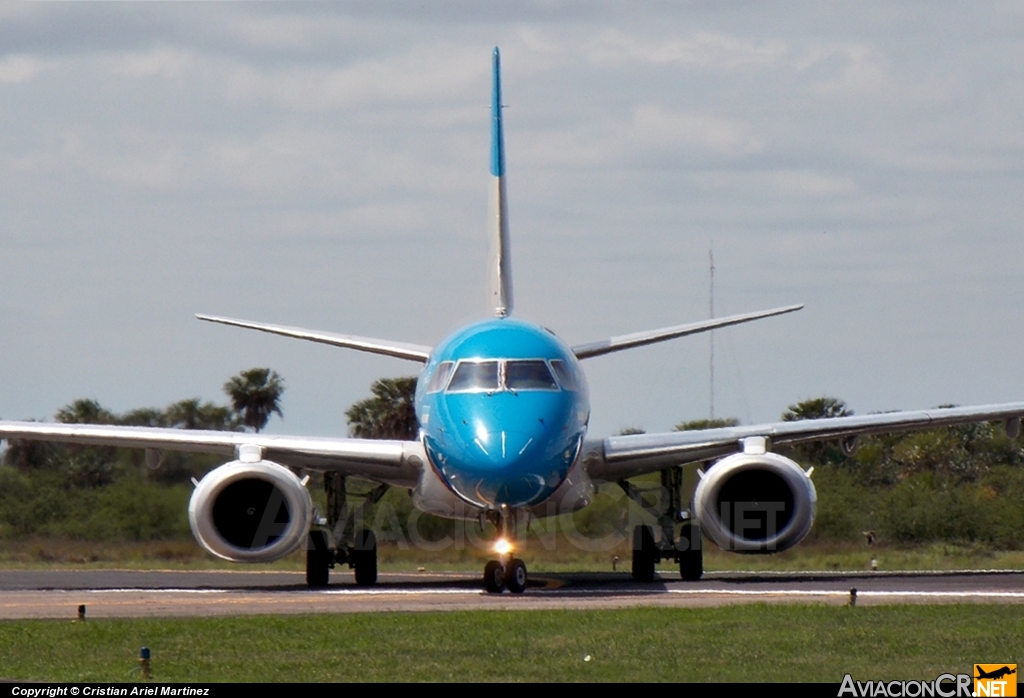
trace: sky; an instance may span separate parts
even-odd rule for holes
[[[195,397],[224,403],[223,382],[250,366],[270,366],[285,378],[282,413],[267,429],[278,434],[344,435],[346,410],[378,377],[415,375],[418,364],[199,322],[197,311],[435,346],[459,325],[488,316],[486,284],[490,54],[501,47],[516,315],[548,326],[571,345],[709,316],[709,251],[714,253],[716,316],[804,302],[801,312],[715,332],[714,415],[752,423],[775,420],[793,402],[823,395],[843,398],[856,413],[1024,400],[1024,327],[1024,5],[1018,2],[557,2],[0,2],[0,417],[47,419],[74,399],[90,398],[117,412]],[[658,432],[711,413],[709,342],[705,335],[587,360],[595,437],[632,427]]]

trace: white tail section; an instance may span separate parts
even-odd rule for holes
[[[490,206],[490,241],[489,300],[497,316],[502,317],[510,315],[513,308],[513,298],[510,248],[505,175],[505,158],[503,137],[499,50],[496,46],[493,53],[492,123],[491,156],[491,172],[493,176]]]

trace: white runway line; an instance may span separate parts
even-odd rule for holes
[[[925,592],[903,591],[858,591],[858,596],[910,596],[943,598],[964,597],[993,598],[1024,598],[1024,592],[995,592],[975,591],[963,592],[949,591]]]
[[[308,596],[339,595],[363,595],[367,596],[382,595],[482,595],[484,590],[450,589],[431,589],[425,590],[403,589],[341,589],[307,590],[249,589],[226,589],[150,588],[114,588],[105,589],[56,590],[68,593],[119,594],[129,593],[134,594],[244,594],[263,593],[277,595]]]
[[[846,597],[850,596],[850,591],[834,590],[723,590],[704,589],[696,590],[670,589],[664,593],[687,595],[702,595],[769,596],[829,596]],[[895,591],[857,590],[857,597],[877,597],[894,596],[917,597],[954,598],[976,597],[981,598],[1024,598],[1024,592],[951,591]]]
[[[144,593],[163,594],[167,593],[188,594],[226,594],[237,590],[225,589],[199,589],[177,588],[164,588],[160,589],[148,588],[113,588],[111,589],[82,589],[54,590],[69,593],[92,593],[96,594],[109,593]]]
[[[482,590],[460,589],[339,589],[282,591],[278,590],[204,589],[184,589],[119,588],[111,589],[69,590],[65,593],[112,594],[188,594],[192,595],[269,593],[277,595],[304,596],[450,596],[456,595],[477,596],[493,596]],[[576,590],[563,588],[556,590],[529,590],[526,595],[531,597],[588,596],[594,597],[679,595],[684,596],[791,597],[849,597],[849,591],[837,590],[730,590],[708,589],[673,589],[653,590],[627,589],[612,591]],[[1024,599],[1024,592],[1002,591],[898,591],[857,590],[858,597],[893,597],[938,598]],[[497,599],[507,595],[492,595]]]

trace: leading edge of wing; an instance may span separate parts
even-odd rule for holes
[[[583,359],[664,341],[684,336],[708,331],[723,327],[739,324],[763,318],[794,312],[803,308],[803,304],[789,306],[713,319],[623,335],[583,345],[576,346],[571,349],[578,359]]]
[[[293,467],[342,472],[379,480],[415,482],[424,461],[421,446],[418,442],[257,434],[252,433],[126,426],[0,421],[0,439],[23,439],[91,446],[108,446],[191,452],[234,457],[241,446],[259,446],[265,459]]]
[[[196,318],[205,321],[240,327],[295,338],[377,354],[424,363],[428,361],[432,348],[427,346],[404,343],[387,340],[326,332],[288,326],[242,320],[231,318],[201,314],[195,314]]]
[[[1024,402],[885,413],[869,415],[770,423],[758,425],[663,433],[606,437],[600,444],[591,444],[589,449],[597,458],[588,469],[592,476],[616,479],[683,463],[716,458],[742,450],[742,440],[751,437],[767,437],[773,446],[870,434],[917,430],[967,423],[1020,418],[1024,413]]]

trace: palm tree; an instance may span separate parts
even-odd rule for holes
[[[266,368],[254,368],[242,372],[225,383],[224,391],[230,397],[233,408],[240,418],[241,423],[257,432],[266,426],[272,413],[276,413],[283,417],[279,402],[284,389],[283,380],[276,372]]]
[[[708,418],[687,421],[677,424],[672,428],[676,431],[689,431],[739,426],[739,420],[735,418]]]
[[[96,400],[88,399],[79,399],[59,410],[55,416],[57,421],[66,424],[113,424],[117,423],[117,417],[111,412],[99,404]]]
[[[167,426],[186,429],[229,430],[238,430],[239,426],[229,407],[216,405],[210,402],[202,403],[199,398],[192,398],[174,403],[167,408],[161,417]],[[125,416],[147,416],[143,413],[136,411]],[[269,416],[263,420],[263,425],[268,420]]]
[[[806,400],[789,406],[781,417],[783,421],[790,422],[813,419],[825,419],[850,416],[854,414],[841,399],[825,396]],[[841,447],[831,443],[819,441],[813,441],[793,446],[794,451],[810,464],[842,463],[848,459],[848,455]]]
[[[352,435],[359,438],[412,440],[416,438],[418,427],[414,406],[414,398],[417,379],[413,377],[378,379],[371,386],[372,397],[352,405],[346,412]]]
[[[844,401],[833,397],[824,396],[816,398],[809,399],[789,406],[782,416],[782,421],[798,421],[810,419],[816,419],[842,417],[854,415],[853,411],[849,409]]]

